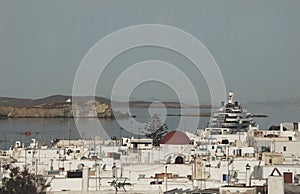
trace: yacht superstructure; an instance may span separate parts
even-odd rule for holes
[[[249,125],[254,126],[255,124],[253,117],[253,115],[247,110],[243,108],[239,102],[234,100],[234,93],[230,91],[228,94],[228,100],[226,103],[222,102],[222,107],[212,114],[212,117],[210,121],[209,126],[211,128],[226,128],[230,129],[230,133],[234,133],[238,132],[247,131]]]

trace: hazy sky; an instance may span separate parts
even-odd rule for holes
[[[84,55],[94,44],[107,35],[121,28],[139,24],[163,24],[173,26],[188,32],[200,40],[209,50],[215,58],[222,72],[227,89],[234,90],[238,97],[243,101],[278,99],[290,97],[300,97],[299,81],[300,69],[300,0],[286,0],[248,1],[238,0],[216,1],[212,0],[198,1],[143,1],[139,0],[133,1],[126,0],[118,1],[86,1],[64,0],[50,1],[30,0],[24,1],[0,0],[0,96],[37,98],[55,94],[71,94],[75,73]],[[140,61],[154,59],[168,61],[183,69],[190,77],[197,89],[201,100],[205,100],[209,92],[202,76],[195,72],[191,64],[181,56],[166,49],[149,47],[131,50],[117,57],[106,70],[106,74],[99,79],[99,84],[96,94],[102,96],[110,96],[111,88],[116,77],[129,66]],[[175,99],[173,92],[167,87],[157,83],[148,83],[136,89],[133,96],[139,98],[159,97],[166,99]]]

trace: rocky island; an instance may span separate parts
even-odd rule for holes
[[[82,102],[77,104],[73,104],[70,102],[59,102],[50,104],[46,104],[38,106],[32,106],[28,107],[22,106],[0,106],[0,115],[3,119],[4,117],[11,118],[61,118],[84,117],[93,117],[106,118],[110,118],[115,117],[109,105],[107,104],[102,104],[95,100],[88,100],[90,101]],[[116,113],[119,115],[120,113]]]
[[[111,104],[111,100],[103,97],[85,96],[75,97],[63,95],[54,95],[47,97],[38,99],[18,98],[0,97],[0,118],[61,118],[84,117],[88,118],[91,117],[105,118],[126,117],[136,117],[133,115],[129,115],[128,113],[124,113],[112,111]],[[208,109],[212,108],[211,105],[205,105],[195,106],[178,102],[163,102],[165,108],[201,108]],[[160,105],[153,105],[151,101],[129,101],[129,107],[132,108],[148,108],[152,106],[156,108],[161,108]],[[117,107],[124,107],[128,105],[128,103],[124,102],[114,102]],[[70,99],[74,99],[76,103],[72,103]]]

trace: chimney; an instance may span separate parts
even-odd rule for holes
[[[251,177],[250,172],[251,167],[248,163],[246,166],[246,187],[252,186],[250,184],[250,175]]]
[[[268,193],[273,194],[284,194],[284,179],[282,175],[278,169],[276,168],[274,168],[273,172],[271,174],[268,178],[267,182],[268,186]]]
[[[115,161],[113,164],[112,171],[112,177],[115,178],[117,177],[117,169]]]
[[[283,132],[283,123],[280,123],[280,136]]]
[[[82,191],[88,191],[89,183],[89,167],[85,167],[87,166],[83,167],[82,174]]]

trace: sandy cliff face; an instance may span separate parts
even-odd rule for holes
[[[106,104],[101,104],[97,101],[96,101],[90,100],[92,101],[87,101],[87,102],[74,105],[73,104],[72,113],[74,116],[75,117],[102,117],[100,118],[108,117],[112,117],[112,111],[110,107]]]
[[[73,105],[70,103],[64,102],[44,105],[36,107],[26,107],[0,106],[0,114],[2,117],[19,118],[44,118],[67,117],[96,117],[107,118],[113,116],[111,109],[108,104],[101,104],[97,101],[91,101],[83,102],[79,104]]]

